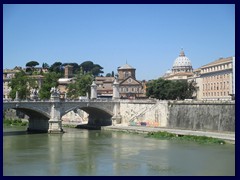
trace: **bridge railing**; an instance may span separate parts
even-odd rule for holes
[[[128,99],[118,99],[102,98],[98,98],[96,99],[60,99],[59,102],[115,102],[132,103],[155,103],[158,101],[155,99],[132,99],[134,100]],[[3,102],[51,102],[53,101],[49,99],[39,100],[24,99],[16,100],[7,99],[3,99]]]

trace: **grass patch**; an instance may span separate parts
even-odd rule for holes
[[[20,119],[5,119],[4,117],[3,121],[3,125],[6,126],[27,126],[28,124],[28,122],[24,122]]]
[[[74,128],[76,128],[77,125],[66,124],[62,124],[63,127]]]
[[[196,142],[200,144],[225,144],[225,141],[220,139],[210,137],[202,136],[184,135],[179,135],[171,133],[164,131],[162,132],[149,132],[147,135],[147,137],[160,139],[175,140],[187,141]]]

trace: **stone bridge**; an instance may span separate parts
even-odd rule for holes
[[[13,101],[3,102],[3,110],[12,109],[18,110],[29,116],[29,125],[28,130],[31,131],[35,130],[46,131],[50,133],[57,132],[63,132],[62,126],[62,122],[61,118],[67,113],[73,110],[80,109],[88,113],[89,115],[88,124],[101,126],[105,126],[110,125],[121,122],[121,118],[119,110],[120,100],[106,100],[102,99],[88,100],[66,101],[62,101],[59,99],[53,99],[48,101]]]
[[[235,132],[235,102],[202,102],[194,101],[190,102],[184,101],[182,102],[154,100],[133,100],[111,99],[93,99],[70,101],[62,101],[58,98],[53,97],[48,101],[3,101],[3,110],[12,109],[18,110],[29,116],[29,124],[28,131],[45,131],[51,133],[59,133],[63,132],[62,125],[62,116],[73,110],[80,109],[88,113],[88,124],[96,126],[106,126],[119,124],[130,125],[143,125],[153,127],[163,127],[196,130],[217,131],[221,132],[224,131]]]
[[[156,102],[149,100],[142,101],[140,100],[129,103],[129,101],[119,99],[119,85],[116,79],[113,85],[113,95],[112,99],[97,99],[97,86],[93,80],[91,87],[91,95],[90,99],[78,100],[73,101],[65,100],[60,100],[60,94],[59,90],[54,87],[51,90],[51,97],[49,101],[37,101],[37,97],[32,101],[23,101],[18,99],[18,94],[16,91],[16,99],[13,101],[3,101],[3,110],[12,109],[18,110],[29,116],[29,124],[28,131],[45,131],[51,133],[56,133],[63,132],[62,125],[62,117],[69,112],[74,110],[81,109],[89,114],[88,119],[88,124],[98,126],[102,126],[113,125],[121,123],[123,124],[133,120],[137,117],[142,117],[142,115],[146,113],[148,109],[153,109]],[[33,97],[36,97],[36,91],[32,91],[34,92]]]

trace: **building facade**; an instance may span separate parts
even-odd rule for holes
[[[119,84],[120,98],[126,98],[130,99],[141,98],[146,98],[146,85],[145,81],[139,82],[141,81],[136,80],[136,69],[129,65],[130,64],[126,64],[118,68],[118,78]]]
[[[139,82],[141,81],[136,80],[136,69],[129,65],[130,64],[125,64],[125,65],[118,67],[118,76],[117,80],[119,84],[119,88],[120,98],[126,99],[145,98],[146,88],[146,83],[145,81]],[[113,85],[115,78],[116,77],[95,77],[95,82],[97,86],[97,96],[101,98],[112,98],[113,94]]]
[[[21,71],[19,69],[18,67],[18,69],[14,68],[15,69],[4,69],[3,72],[3,99],[7,99],[11,98],[9,96],[10,90],[11,92],[11,87],[9,87],[9,84],[12,78],[14,78],[16,73]]]
[[[97,96],[100,98],[112,98],[113,92],[113,83],[115,78],[113,77],[96,77],[95,80],[95,82],[97,86]]]
[[[9,84],[12,78],[14,78],[16,73],[21,71],[22,70],[26,70],[19,67],[15,68],[10,70],[11,69],[4,69],[3,72],[3,99],[7,99],[11,98],[9,96],[10,90],[11,92],[11,87],[9,87]],[[43,83],[44,76],[40,75],[28,75],[28,77],[34,80],[36,85],[36,89],[40,89]]]
[[[235,96],[234,86],[235,80],[233,71],[234,72],[235,71],[233,65],[234,60],[235,62],[235,57],[228,57],[226,58],[221,58],[201,67],[201,72],[202,84],[199,86],[202,86],[202,93],[201,91],[202,98],[200,99],[207,100],[228,100],[232,99],[233,96]]]

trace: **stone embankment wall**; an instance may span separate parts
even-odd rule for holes
[[[122,119],[121,122],[122,124],[135,125],[142,125],[154,127],[166,127],[167,123],[168,113],[168,102],[166,101],[149,100],[149,101],[144,100],[142,102],[138,100],[137,101],[131,100],[124,100],[126,101],[121,101],[120,108],[121,115]]]
[[[63,116],[62,117],[63,123],[79,123],[79,124],[83,123],[87,123],[88,121],[88,114],[84,111],[80,109],[76,109],[78,110],[68,112],[68,113]]]
[[[132,101],[130,100],[125,102],[121,102],[120,109],[121,114],[122,118],[121,123],[123,124],[144,126],[157,127],[163,127],[180,129],[184,129],[206,131],[212,131],[225,132],[223,131],[235,132],[235,101],[208,101],[162,101],[158,100],[146,102]]]
[[[217,131],[221,132],[226,131],[235,132],[235,102],[231,101],[225,102],[218,101],[214,102],[203,102],[197,101],[195,102],[177,101],[175,102],[169,102],[169,117],[167,127],[174,128],[191,129],[189,130]]]

